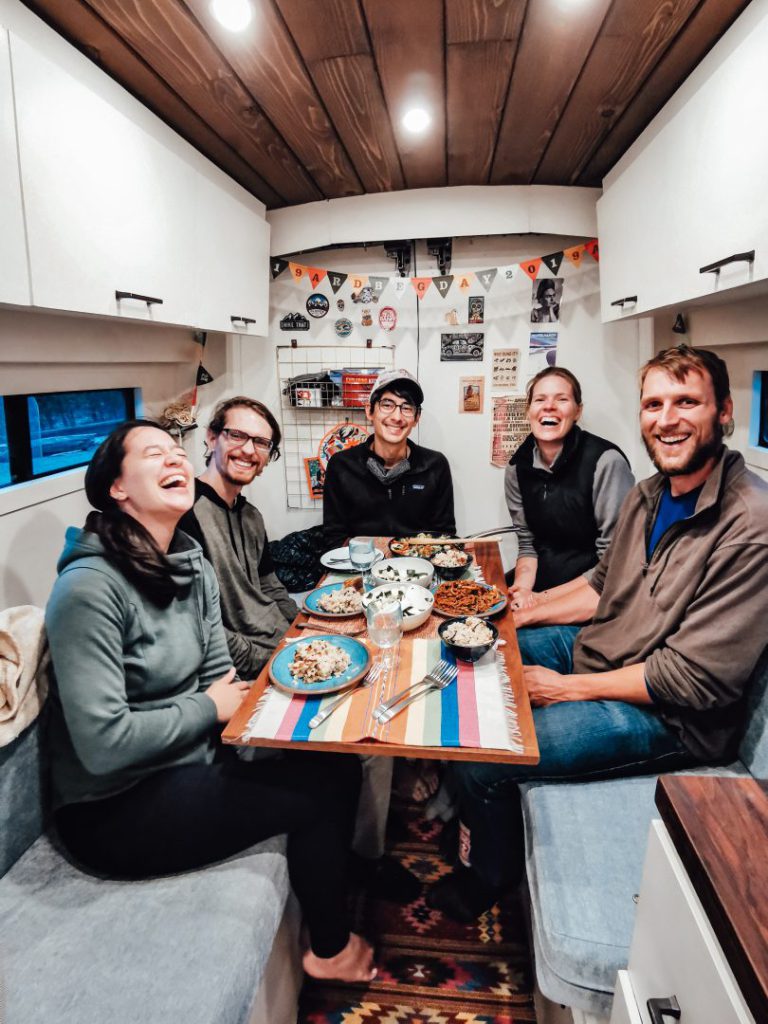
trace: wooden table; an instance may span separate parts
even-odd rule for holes
[[[523,742],[523,753],[509,751],[464,747],[439,747],[384,743],[368,740],[353,743],[316,741],[300,744],[303,749],[320,750],[370,755],[531,764],[539,763],[539,754],[530,704],[523,679],[522,667],[512,614],[508,608],[499,616],[494,618],[501,637],[506,641],[503,651],[506,667],[516,704],[519,727]],[[256,705],[269,681],[266,667],[256,679],[243,703],[228,724],[222,735],[223,741],[228,744],[292,748],[299,746],[296,742],[285,740],[252,739],[244,741],[242,737]],[[474,557],[488,583],[496,585],[502,592],[506,593],[506,583],[497,542],[475,542]],[[300,634],[297,625],[308,620],[308,615],[300,613],[286,634],[289,638]],[[406,632],[401,643],[407,644],[409,640]]]
[[[663,821],[718,939],[747,1004],[757,1022],[768,1022],[768,783],[749,778],[733,778],[710,776],[662,776],[657,784],[656,801]]]

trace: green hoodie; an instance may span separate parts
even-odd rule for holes
[[[96,534],[69,527],[56,581],[46,609],[46,625],[55,675],[50,704],[50,743],[54,807],[106,797],[127,789],[146,776],[168,766],[212,761],[217,708],[204,690],[232,666],[221,622],[217,582],[197,543],[178,530],[168,556],[179,592],[167,608],[160,608],[148,600],[105,558],[101,541]]]

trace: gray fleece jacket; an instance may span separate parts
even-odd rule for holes
[[[54,671],[50,705],[49,745],[51,754],[54,807],[102,798],[125,790],[146,776],[169,766],[213,761],[217,709],[204,690],[227,672],[232,665],[221,624],[216,578],[197,543],[178,531],[168,557],[180,592],[167,608],[159,608],[147,599],[104,557],[100,539],[92,533],[69,527],[45,618]]]

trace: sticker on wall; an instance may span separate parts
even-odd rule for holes
[[[458,326],[459,322],[458,311],[454,308],[449,311],[445,313],[444,318],[445,323],[451,326]]]
[[[480,333],[466,334],[462,333],[442,333],[441,338],[441,361],[482,361],[484,356],[484,335]]]
[[[563,289],[563,278],[553,278],[551,279],[542,279],[534,283],[532,287],[532,298],[531,323],[559,323],[560,302]]]
[[[392,306],[384,306],[379,312],[379,317],[378,315],[380,329],[387,332],[394,330],[397,324],[397,312]]]
[[[359,424],[345,421],[336,425],[324,435],[318,447],[317,456],[324,467],[332,456],[337,453],[353,447],[367,440],[368,434],[367,428]]]
[[[289,313],[282,317],[280,321],[280,330],[285,331],[308,331],[310,326],[309,320],[302,314],[298,312]]]
[[[328,313],[330,305],[328,298],[321,293],[314,293],[307,298],[306,307],[307,311],[311,317],[316,318],[324,317]]]
[[[539,372],[547,367],[556,365],[558,335],[557,332],[531,332],[530,336],[527,377],[529,381]]]
[[[484,324],[484,296],[470,296],[468,300],[468,324]]]
[[[367,284],[360,288],[360,290],[352,293],[351,296],[351,300],[357,304],[363,304],[378,303],[378,295],[374,295],[372,287]]]
[[[343,312],[345,308],[345,303],[343,299],[338,299],[336,303],[337,309],[339,312]]]
[[[337,336],[341,338],[348,338],[352,332],[353,328],[352,322],[347,318],[342,317],[337,319],[334,324],[334,329]]]
[[[483,412],[484,400],[484,390],[485,382],[483,377],[461,377],[459,383],[460,387],[459,396],[459,413],[464,414],[470,413],[478,414]]]
[[[494,349],[492,353],[492,387],[514,389],[518,388],[518,371],[520,358],[519,349]]]
[[[361,324],[364,327],[371,327],[373,323],[372,317],[370,309],[362,309]]]
[[[325,472],[322,464],[319,458],[315,457],[303,458],[309,496],[313,499],[322,499],[323,495],[324,481]]]

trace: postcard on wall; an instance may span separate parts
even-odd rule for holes
[[[309,496],[313,499],[322,499],[323,495],[324,479],[324,471],[323,466],[319,458],[315,457],[304,458],[304,465]]]
[[[499,388],[516,389],[518,385],[519,349],[493,349],[492,354],[492,388]]]
[[[533,283],[532,294],[531,323],[559,323],[560,306],[563,289],[563,279],[559,278],[539,279]]]
[[[459,382],[460,386],[459,393],[459,413],[482,413],[484,406],[484,389],[485,381],[483,377],[461,377]]]
[[[482,361],[484,357],[484,335],[480,333],[441,333],[441,348],[440,361]]]
[[[558,332],[531,332],[529,346],[527,374],[528,382],[539,372],[548,366],[556,365]]]
[[[491,452],[490,463],[500,468],[505,467],[511,457],[517,450],[530,431],[524,398],[507,395],[505,396],[492,396]]]
[[[468,324],[484,324],[485,296],[470,296],[468,300]]]

